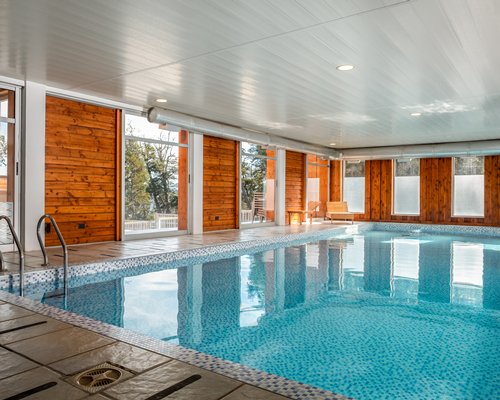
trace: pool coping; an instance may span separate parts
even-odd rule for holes
[[[382,230],[394,232],[404,232],[440,234],[456,234],[500,238],[500,228],[492,227],[395,223],[374,223],[370,222],[341,227],[337,226],[321,231],[286,234],[264,239],[218,244],[145,256],[113,259],[91,264],[80,264],[69,267],[69,277],[80,277],[103,272],[126,273],[142,264],[149,263],[155,264],[159,269],[164,269],[167,262],[169,268],[175,268],[189,260],[202,263],[238,255],[270,250],[286,244],[291,245],[328,238],[337,235],[357,233],[369,230]],[[229,377],[297,400],[346,400],[348,397],[252,368],[169,343],[138,333],[88,318],[0,290],[0,299],[28,309],[37,313],[63,321],[113,338]],[[26,283],[53,281],[62,275],[62,267],[50,270],[34,271],[26,274]],[[10,275],[0,278],[0,288],[5,289],[19,281],[17,275]]]

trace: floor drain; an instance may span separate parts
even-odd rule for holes
[[[120,368],[108,363],[103,363],[79,373],[70,380],[78,387],[90,393],[94,393],[131,376],[132,374]]]

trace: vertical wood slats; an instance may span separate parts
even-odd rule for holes
[[[392,165],[392,160],[370,160],[365,162],[365,213],[356,215],[355,220],[434,223],[500,226],[500,156],[485,156],[485,213],[484,218],[452,217],[452,158],[437,158],[421,159],[420,166],[420,216],[392,215],[393,178]],[[341,173],[335,172],[335,164],[332,164],[331,195],[332,200],[340,199],[340,193],[335,189],[339,187],[342,177]]]
[[[238,148],[238,142],[230,140],[208,136],[204,136],[203,163],[203,227],[204,231],[209,231],[238,228],[238,220],[237,216],[238,210],[239,187],[238,182],[239,169]]]
[[[45,212],[54,216],[67,243],[72,244],[116,240],[118,232],[117,221],[119,212],[117,198],[119,187],[117,176],[119,169],[117,157],[117,131],[118,111],[108,108],[65,99],[47,96],[46,103],[46,142],[45,181]],[[46,245],[59,245],[53,229],[46,236]]]
[[[330,163],[330,201],[342,201],[341,195],[342,181],[342,162],[339,160],[331,160]]]
[[[305,175],[305,165],[306,155],[302,153],[290,151],[286,151],[286,165],[285,196],[285,210],[293,209],[300,210],[305,210],[305,186],[306,182]],[[288,217],[288,213],[286,213],[286,223],[289,223]]]

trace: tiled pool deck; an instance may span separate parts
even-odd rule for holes
[[[212,400],[232,400],[253,399],[258,400],[313,399],[345,399],[345,397],[287,380],[190,350],[41,304],[0,291],[0,398],[7,398],[54,381],[49,388],[22,398],[35,399],[147,399],[196,374],[201,378],[171,394],[166,398]],[[101,266],[113,260],[123,263],[132,262],[138,257],[166,257],[187,250],[200,249],[199,254],[208,254],[250,246],[281,238],[288,240],[329,231],[347,225],[327,223],[261,228],[219,232],[199,235],[75,246],[70,246],[69,257],[70,265],[92,264]],[[104,362],[115,364],[130,372],[130,377],[93,395],[69,383],[69,376]],[[49,249],[50,267],[41,267],[42,255],[39,251],[26,253],[26,277],[39,276],[52,272],[62,264],[61,248]],[[5,253],[7,271],[0,272],[0,277],[18,273],[17,253]]]

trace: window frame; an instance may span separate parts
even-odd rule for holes
[[[418,176],[419,180],[418,195],[418,213],[397,213],[395,209],[396,199],[396,164],[398,160],[401,160],[401,158],[397,158],[392,160],[392,198],[391,211],[391,215],[396,216],[413,216],[413,217],[421,215],[421,206],[420,201],[421,187],[420,180],[421,176],[420,163],[421,158],[413,158],[418,159],[419,165],[419,172]],[[411,160],[408,161],[411,162]]]
[[[165,141],[149,138],[143,138],[139,136],[126,135],[126,116],[130,115],[138,117],[142,117],[147,119],[147,113],[122,108],[121,117],[121,193],[120,217],[121,223],[121,236],[123,241],[164,237],[185,235],[190,233],[191,221],[191,185],[190,181],[191,169],[190,155],[191,137],[189,129],[187,134],[188,144],[182,144],[177,142]],[[188,156],[187,167],[188,165],[187,178],[187,218],[187,229],[172,231],[162,230],[138,233],[126,233],[125,228],[125,200],[126,190],[125,185],[126,141],[129,140],[139,142],[173,145],[186,148]],[[172,128],[181,130],[181,128],[173,125]]]
[[[278,171],[277,154],[278,147],[273,146],[269,146],[249,141],[238,141],[239,148],[238,181],[239,181],[238,188],[239,193],[238,198],[238,221],[239,229],[244,229],[273,226],[277,225],[277,220],[276,211],[278,207],[277,200],[278,202],[277,189],[278,191],[277,182]],[[251,157],[268,160],[273,160],[274,162],[275,175],[274,190],[274,221],[260,222],[256,224],[252,223],[242,223],[241,213],[242,211],[242,168],[241,168],[244,157]],[[243,143],[248,143],[253,145],[265,147],[268,150],[274,151],[274,156],[263,155],[247,153],[243,150]]]
[[[364,181],[363,198],[363,211],[353,211],[353,213],[361,215],[364,215],[366,212],[366,160],[360,160],[362,159],[358,160],[357,159],[358,163],[364,163],[364,173],[363,177]],[[345,198],[345,178],[346,166],[348,162],[353,163],[357,160],[343,160],[342,165],[342,180],[341,189],[342,197],[342,201],[346,201]]]
[[[451,174],[451,206],[450,204],[451,212],[451,218],[455,219],[464,218],[468,218],[485,219],[485,180],[484,161],[484,156],[474,155],[470,156],[464,156],[452,157]],[[483,212],[481,215],[459,214],[460,215],[455,214],[455,160],[459,158],[470,158],[472,157],[481,157],[483,164],[483,188],[482,186],[483,194]]]
[[[316,154],[306,153],[305,169],[306,185],[305,191],[306,195],[306,205],[308,205],[310,201],[309,196],[309,185],[308,187],[309,179],[309,167],[327,168],[327,202],[330,201],[331,190],[331,175],[330,177],[331,169],[330,161],[326,159],[327,163],[322,164],[318,162],[309,161],[308,156]],[[320,157],[317,154],[316,157]],[[326,209],[324,211],[326,214]],[[326,204],[323,206],[326,207]],[[308,210],[308,206],[306,207]]]

